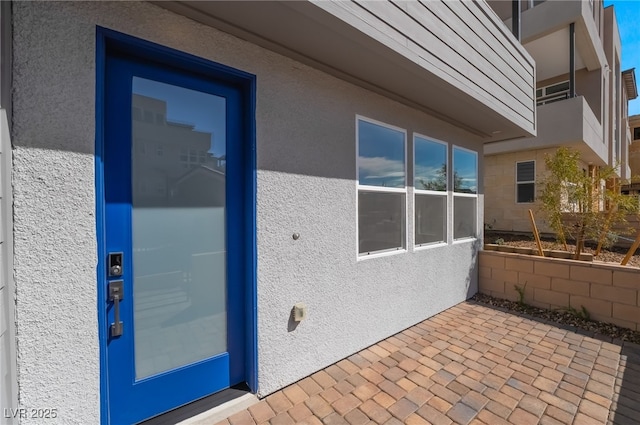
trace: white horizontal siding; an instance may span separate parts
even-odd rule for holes
[[[11,375],[9,372],[8,337],[9,333],[7,331],[7,307],[6,303],[7,297],[4,281],[0,280],[0,411],[2,412],[11,407],[11,399],[9,391],[13,386],[11,379]]]
[[[468,11],[461,3],[453,2],[429,2],[424,5],[420,3],[409,3],[409,12],[415,13],[420,21],[430,18],[434,19],[440,16],[446,21],[446,25],[435,25],[428,29],[435,34],[434,35],[457,51],[460,56],[466,59],[467,63],[495,81],[498,78],[506,77],[504,88],[516,97],[524,95],[529,99],[531,88],[530,80],[532,76],[529,69],[520,62],[515,61],[506,47],[498,43],[499,47],[492,45],[489,41],[497,39],[491,35],[487,29],[478,22],[475,16],[469,16]],[[475,40],[475,43],[469,43],[468,40]],[[425,16],[425,9],[429,15]]]
[[[483,1],[394,1],[332,2],[332,10],[343,9],[340,14],[361,30],[371,35],[379,41],[407,56],[427,69],[443,77],[447,82],[472,95],[487,105],[510,116],[516,121],[533,124],[535,120],[534,83],[535,65],[526,52],[508,32],[500,20]]]
[[[12,263],[11,258],[12,252],[10,244],[11,237],[9,233],[12,226],[11,213],[11,198],[9,170],[11,158],[11,148],[7,118],[5,109],[0,109],[0,413],[2,417],[1,423],[10,424],[14,422],[12,418],[6,418],[4,414],[17,407],[17,392],[15,339],[14,288],[12,278]]]

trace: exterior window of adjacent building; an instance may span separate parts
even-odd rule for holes
[[[406,131],[392,126],[357,116],[357,145],[358,237],[358,252],[361,257],[377,253],[394,252],[406,249]]]
[[[421,135],[414,135],[414,229],[415,245],[418,247],[447,242],[447,190],[448,186],[447,159],[447,143],[433,140]]]
[[[532,203],[535,199],[535,161],[516,162],[516,199],[517,203]]]
[[[574,183],[567,182],[563,182],[561,190],[561,204],[560,208],[562,212],[574,213],[578,213],[580,210],[580,205],[579,201],[580,195],[578,191],[578,186]]]
[[[455,240],[476,237],[478,174],[478,153],[459,147],[453,146],[453,174],[452,178],[453,184],[453,236]]]
[[[633,140],[640,140],[640,127],[636,127],[634,128],[633,129]]]
[[[570,85],[569,81],[562,81],[564,82],[557,83],[550,85],[541,87],[536,90],[537,105],[540,106],[545,104],[554,102],[566,99],[569,93]]]

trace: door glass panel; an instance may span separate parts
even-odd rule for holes
[[[134,339],[136,380],[206,359],[227,351],[226,295],[225,182],[226,155],[225,98],[146,79],[134,77],[132,91],[132,232],[134,311]]]

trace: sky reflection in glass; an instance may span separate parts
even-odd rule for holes
[[[446,161],[446,145],[442,143],[437,142],[418,136],[414,136],[415,150],[415,167],[414,188],[420,190],[426,190],[447,191]]]
[[[359,173],[359,184],[364,185],[398,188],[405,188],[405,133],[400,131],[365,121],[359,119],[358,123]]]
[[[477,153],[454,147],[453,150],[454,186],[454,191],[465,193],[477,193]]]
[[[193,126],[195,131],[212,134],[211,147],[209,151],[218,157],[225,155],[226,151],[225,139],[226,133],[226,104],[225,99],[219,96],[212,96],[202,92],[142,78],[133,78],[133,93],[142,95],[166,102],[166,119],[171,122]]]

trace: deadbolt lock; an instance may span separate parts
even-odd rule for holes
[[[122,276],[123,272],[123,252],[114,252],[108,254],[108,277],[118,277]]]

